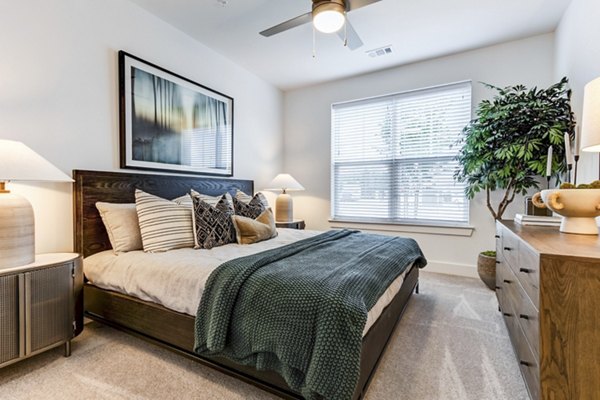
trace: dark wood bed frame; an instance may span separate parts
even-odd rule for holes
[[[201,357],[193,352],[194,338],[194,317],[170,310],[160,305],[115,292],[99,288],[87,282],[84,287],[84,300],[85,316],[106,324],[170,349],[220,371],[252,384],[286,399],[298,399],[303,397],[291,390],[278,374],[268,371],[259,371],[253,368],[240,365],[226,359]],[[228,191],[233,194],[237,189],[253,194],[253,181],[197,177],[74,170],[75,249],[85,257],[111,248],[106,231],[95,206],[96,201],[120,203],[134,203],[134,190],[137,188],[164,198],[175,198],[189,192],[190,188],[209,195],[218,195]],[[363,397],[395,327],[402,315],[413,290],[418,290],[418,268],[411,268],[399,292],[364,337],[361,355],[361,374],[352,399],[359,399]]]

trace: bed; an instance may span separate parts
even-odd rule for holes
[[[174,310],[160,304],[151,296],[146,299],[122,293],[118,289],[105,284],[95,285],[87,281],[84,287],[84,307],[86,316],[160,345],[271,392],[283,398],[292,399],[302,398],[299,393],[293,391],[277,373],[257,370],[234,362],[228,359],[215,357],[205,358],[194,353],[194,329],[195,317],[184,309]],[[135,188],[166,198],[174,198],[189,192],[190,188],[209,195],[219,195],[226,191],[233,193],[238,190],[253,194],[253,181],[209,178],[75,170],[74,174],[75,242],[76,251],[87,257],[99,258],[102,253],[111,248],[104,226],[95,206],[96,202],[130,203],[134,201]],[[397,287],[378,313],[378,318],[372,319],[363,335],[360,364],[360,375],[352,399],[362,398],[375,371],[379,360],[394,329],[404,310],[412,292],[418,290],[418,268],[412,266],[397,282]],[[289,232],[280,236],[286,237],[299,233]]]

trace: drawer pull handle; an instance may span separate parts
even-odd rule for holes
[[[504,247],[503,249],[507,251],[511,251],[513,249],[509,247]]]
[[[509,313],[503,313],[503,315],[507,317],[511,317],[513,315]]]
[[[498,239],[500,238],[500,235],[495,235],[495,238]]]
[[[501,264],[501,261],[497,260],[496,261],[495,260],[496,264]]]
[[[520,318],[525,320],[529,320],[529,316],[525,314],[520,314],[519,317]]]
[[[532,363],[521,360],[520,361],[520,365],[522,365],[526,367],[530,367],[534,365]]]
[[[499,286],[495,286],[496,291],[497,290],[501,290],[501,287]]]
[[[507,284],[511,284],[512,282],[512,281],[505,279],[502,281]]]
[[[532,269],[524,268],[520,268],[519,271],[523,273],[532,273],[533,271]]]

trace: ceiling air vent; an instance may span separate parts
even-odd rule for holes
[[[392,54],[393,50],[391,45],[390,45],[378,48],[367,51],[365,52],[371,57],[378,57],[387,55]]]

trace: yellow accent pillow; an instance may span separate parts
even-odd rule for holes
[[[240,244],[251,244],[270,239],[277,236],[277,231],[272,210],[268,208],[255,219],[250,218],[237,215],[233,215],[232,218],[236,232],[237,242]]]

